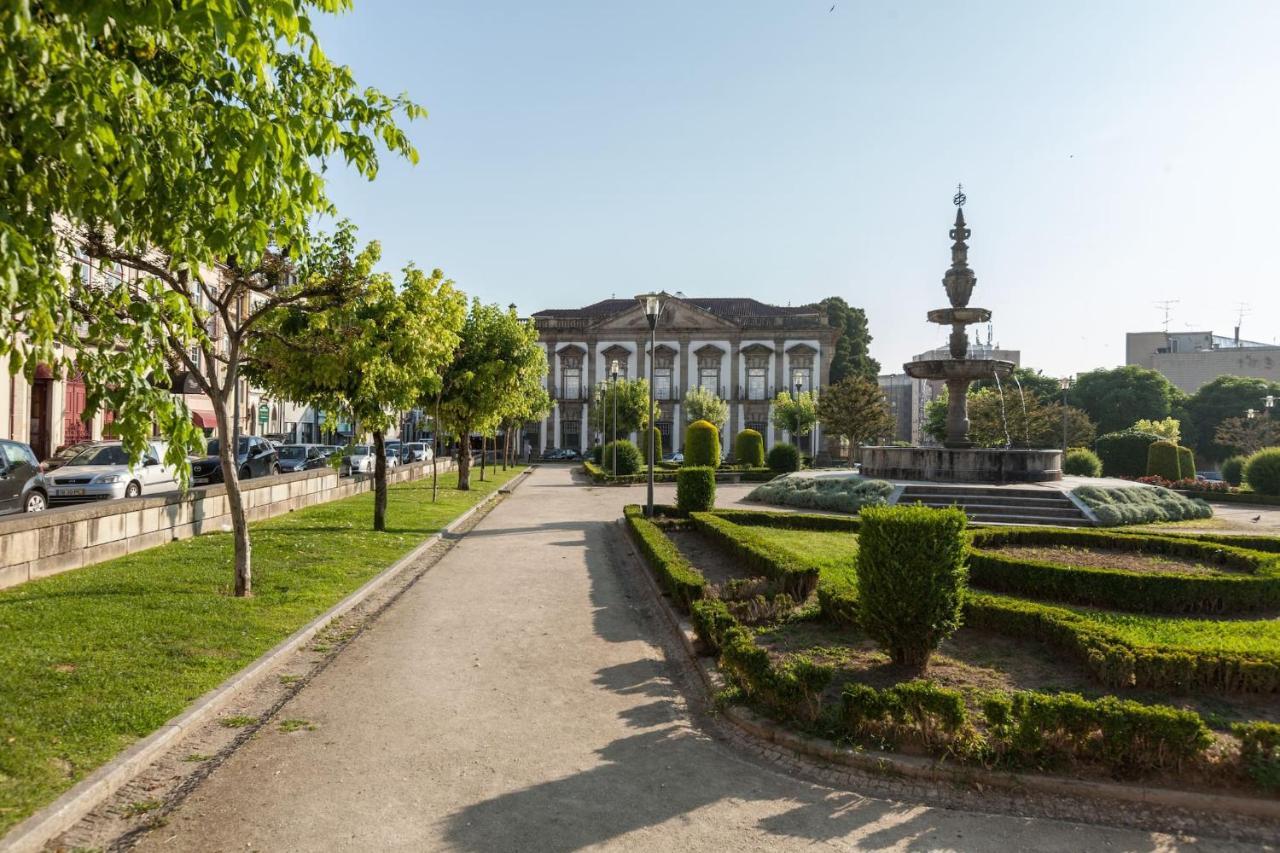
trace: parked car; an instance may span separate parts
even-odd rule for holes
[[[239,479],[243,480],[279,473],[278,455],[275,449],[265,439],[255,436],[241,436],[237,444],[236,459]],[[219,456],[220,450],[220,439],[212,439],[207,446],[207,456],[192,459],[192,485],[200,485],[223,482],[223,475]]]
[[[580,454],[578,450],[570,448],[558,448],[547,451],[542,458],[546,461],[571,461],[581,459]]]
[[[96,443],[92,441],[80,441],[62,448],[41,463],[42,470],[47,473],[62,467],[82,452]]]
[[[286,444],[277,449],[278,464],[280,472],[293,472],[328,467],[327,454],[322,446],[309,444]]]
[[[386,468],[390,469],[398,466],[399,462],[399,456],[400,450],[398,444],[394,447],[388,445],[384,445],[384,452],[386,459]]]
[[[405,463],[424,461],[431,461],[433,458],[433,450],[430,443],[424,442],[408,442],[403,445],[401,449],[401,461]]]
[[[142,458],[136,462],[131,462],[128,454],[119,441],[93,443],[70,461],[44,477],[48,495],[48,501],[52,504],[139,497],[143,495],[172,490],[176,485],[177,475],[175,469],[163,462],[168,443],[157,441],[149,442]]]
[[[357,473],[373,473],[375,464],[375,455],[371,445],[363,444],[361,445],[353,445],[345,449],[344,455],[342,457],[339,472],[341,476],[351,475]]]
[[[29,445],[13,441],[0,441],[0,514],[19,512],[37,512],[45,509],[48,504],[46,489],[36,456]]]
[[[666,453],[662,458],[663,461],[679,464],[683,464],[684,460],[684,456],[683,452],[677,451]]]

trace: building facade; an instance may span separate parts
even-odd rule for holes
[[[1229,337],[1207,331],[1195,332],[1132,332],[1126,334],[1126,364],[1140,366],[1155,370],[1163,375],[1180,390],[1190,394],[1219,376],[1228,375],[1256,378],[1280,382],[1280,346],[1241,339],[1237,333]]]
[[[618,361],[620,378],[648,378],[652,359],[654,393],[659,409],[657,424],[666,451],[681,450],[685,422],[681,401],[689,388],[704,387],[729,403],[729,418],[721,433],[722,446],[729,449],[733,437],[744,428],[756,429],[765,437],[766,447],[791,437],[777,434],[770,422],[771,403],[779,391],[818,391],[829,383],[830,357],[839,331],[826,324],[826,315],[815,306],[776,306],[741,298],[690,298],[678,294],[667,301],[657,325],[655,349],[650,354],[648,322],[640,305],[633,299],[609,299],[580,308],[542,310],[532,315],[549,360],[546,387],[554,403],[551,415],[526,431],[526,442],[541,453],[553,448],[589,449],[600,437],[590,434],[590,404],[595,386],[608,381],[611,362]],[[822,446],[819,430],[796,441],[805,451]]]

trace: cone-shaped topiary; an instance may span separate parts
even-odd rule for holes
[[[1237,455],[1230,457],[1223,461],[1220,467],[1221,478],[1230,485],[1238,487],[1243,483],[1244,469],[1246,459],[1242,456]]]
[[[645,429],[641,429],[638,434],[638,441],[642,459],[646,464],[650,461],[648,456],[649,452],[649,437],[648,433]],[[656,426],[652,428],[653,437],[654,461],[655,463],[662,458],[663,448],[662,437],[660,431]]]
[[[707,466],[692,466],[685,465],[680,468],[676,475],[677,493],[677,508],[684,513],[709,511],[714,508],[715,498],[715,469]]]
[[[1194,454],[1190,448],[1182,446],[1177,447],[1179,466],[1180,479],[1194,479],[1196,476],[1196,470]]]
[[[1148,448],[1148,456],[1146,472],[1147,476],[1159,476],[1171,481],[1180,479],[1179,459],[1177,445],[1170,441],[1160,440],[1152,443]]]
[[[1256,492],[1267,495],[1280,495],[1280,447],[1273,447],[1260,450],[1249,457],[1245,465],[1244,474],[1244,480],[1247,485]]]
[[[765,460],[764,445],[763,438],[759,432],[753,429],[744,429],[736,436],[734,446],[734,462],[739,465],[747,465],[753,467],[763,467]]]
[[[693,466],[708,466],[714,468],[719,465],[721,454],[719,432],[713,424],[703,419],[692,423],[687,427],[684,449],[684,465]]]

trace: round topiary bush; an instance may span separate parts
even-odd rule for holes
[[[964,530],[967,516],[958,508],[936,509],[919,506],[871,506],[862,508],[856,569],[859,604],[859,625],[900,665],[924,669],[933,650],[959,627],[966,579]]]
[[[1280,446],[1261,449],[1249,457],[1244,466],[1244,482],[1256,492],[1267,495],[1280,496]]]
[[[1179,465],[1180,479],[1195,479],[1197,475],[1194,454],[1190,447],[1178,446],[1177,449]]]
[[[791,473],[800,469],[800,454],[795,445],[783,442],[776,444],[769,452],[767,458],[767,465],[775,473]]]
[[[1100,477],[1102,473],[1102,462],[1096,454],[1087,448],[1071,448],[1065,455],[1063,463],[1063,473],[1069,475],[1091,477]]]
[[[589,457],[592,462],[597,465],[600,465],[601,461],[601,457],[603,449],[603,445],[595,445],[588,450]]]
[[[1161,439],[1159,435],[1138,430],[1127,429],[1101,436],[1095,441],[1095,450],[1102,462],[1104,475],[1108,476],[1137,478],[1146,474],[1148,450],[1150,444]]]
[[[684,449],[684,464],[690,466],[708,466],[714,468],[719,465],[721,454],[719,432],[713,424],[705,420],[698,420],[689,425],[686,432]]]
[[[762,435],[754,429],[744,429],[736,436],[734,444],[734,462],[739,465],[745,465],[753,467],[762,467],[765,463],[764,441]]]
[[[1169,440],[1160,440],[1149,444],[1146,471],[1147,476],[1158,476],[1171,481],[1180,479],[1178,446]]]
[[[614,474],[614,457],[615,451],[617,456],[616,473],[620,476],[634,474],[641,469],[643,462],[639,449],[631,442],[625,438],[603,445],[600,466],[608,474]]]
[[[677,508],[684,513],[709,511],[714,508],[715,498],[715,469],[708,466],[682,466],[676,474],[677,496]]]
[[[1220,467],[1221,478],[1230,485],[1238,487],[1243,483],[1244,469],[1246,461],[1245,457],[1237,455],[1230,457],[1223,461]]]
[[[642,460],[646,465],[649,461],[649,436],[646,430],[641,429],[638,434],[639,449],[641,453]],[[652,428],[653,446],[655,457],[654,461],[655,463],[661,460],[663,451],[662,437],[659,429],[655,427]]]

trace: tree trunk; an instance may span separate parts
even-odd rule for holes
[[[480,478],[482,482],[485,480],[486,464],[487,452],[486,454],[487,440],[487,436],[482,435],[481,445]]]
[[[385,438],[382,430],[374,430],[373,434],[375,455],[375,476],[374,493],[375,497],[373,526],[375,531],[386,531],[387,479],[387,467],[385,451]]]
[[[219,443],[219,454],[232,526],[234,549],[234,594],[238,597],[252,596],[251,544],[238,475],[238,462],[233,433],[226,410],[226,403],[216,393],[209,397],[214,406]]]
[[[469,482],[471,463],[469,446],[464,446],[460,441],[457,465],[458,472],[457,487],[460,490],[470,490],[470,486]]]
[[[441,447],[440,434],[441,436],[440,415],[440,407],[441,395],[438,394],[436,399],[435,416],[433,427],[432,483],[432,501],[436,503],[438,492],[438,475],[437,462]]]
[[[502,462],[502,467],[503,471],[507,471],[511,441],[510,428],[508,427],[504,432],[504,436]]]

